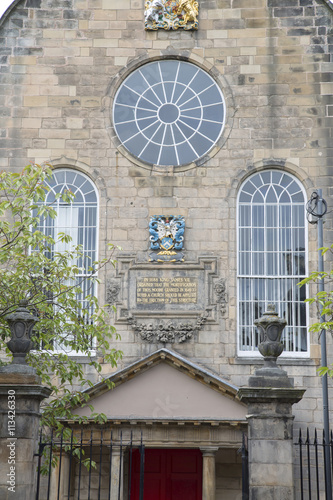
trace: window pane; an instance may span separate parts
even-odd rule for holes
[[[291,230],[288,228],[281,228],[279,232],[280,244],[280,250],[283,251],[289,250],[290,252],[291,246]]]
[[[280,226],[283,227],[291,227],[292,222],[291,213],[291,206],[287,205],[283,205],[281,206],[280,207]]]
[[[251,224],[251,219],[250,215],[251,215],[247,207],[241,206],[240,207],[239,212],[240,222],[240,226],[250,226]]]
[[[265,172],[263,172],[260,174],[259,175],[262,180],[262,184],[270,184],[271,182],[271,172],[267,171]]]
[[[264,207],[264,206],[253,205],[252,211],[253,217],[253,226],[256,227],[264,227],[265,214]],[[243,208],[250,214],[249,207],[247,206]]]
[[[240,239],[240,250],[250,250],[251,236],[251,229],[246,229],[244,228],[241,234]]]
[[[240,299],[250,299],[251,295],[250,296],[251,288],[251,280],[247,278],[242,278],[240,281]]]
[[[252,255],[252,275],[264,275],[265,273],[265,264],[264,257],[262,253],[263,252],[253,252]]]
[[[273,187],[270,187],[267,193],[266,197],[266,201],[269,203],[277,203],[277,198],[275,190],[274,191]]]
[[[255,251],[264,251],[264,229],[262,228],[258,229],[253,229],[252,232],[252,250]]]
[[[258,203],[264,203],[264,198],[262,194],[261,195],[260,191],[256,191],[253,197],[253,202]]]
[[[240,270],[240,274],[245,275],[249,275],[251,271],[251,253],[249,252],[240,252],[239,257]]]
[[[276,206],[268,205],[266,207],[266,226],[269,227],[277,227],[277,208]]]
[[[251,196],[248,194],[244,192],[243,191],[240,195],[239,201],[242,202],[250,202],[251,200]]]

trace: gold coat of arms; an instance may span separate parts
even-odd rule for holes
[[[179,29],[190,30],[198,29],[198,2],[194,0],[147,0],[145,3],[145,30],[156,30],[160,29],[171,30],[175,30]]]

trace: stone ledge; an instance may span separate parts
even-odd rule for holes
[[[313,366],[317,366],[318,363],[314,359],[310,358],[283,358],[279,357],[277,365],[296,366],[302,365],[309,366],[307,365]],[[234,357],[232,364],[237,365],[263,365],[264,361],[262,357]]]
[[[34,384],[36,385],[30,385],[26,383],[24,384],[17,384],[0,384],[0,397],[4,395],[8,395],[8,390],[14,390],[16,399],[24,397],[32,398],[36,398],[43,399],[49,397],[51,393],[51,389],[45,386]]]
[[[0,384],[9,385],[39,385],[41,381],[40,377],[36,375],[30,374],[22,375],[24,374],[10,373],[1,373],[0,371]]]
[[[239,400],[247,404],[260,402],[261,403],[277,402],[281,402],[293,404],[299,402],[302,398],[304,394],[306,389],[286,388],[281,388],[259,387],[254,388],[252,387],[243,387],[238,390],[237,396]]]

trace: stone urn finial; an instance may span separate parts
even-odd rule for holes
[[[37,317],[32,315],[27,309],[28,301],[24,299],[19,301],[19,306],[15,312],[6,316],[5,318],[11,330],[11,339],[7,344],[8,348],[13,354],[12,364],[26,364],[25,358],[28,352],[32,349],[33,345],[31,338],[31,332],[38,319]]]
[[[249,385],[253,387],[292,387],[293,381],[289,379],[287,373],[278,366],[276,362],[277,358],[281,355],[284,349],[284,345],[281,341],[282,332],[287,323],[285,319],[279,317],[273,304],[269,304],[262,317],[254,321],[254,323],[258,329],[260,334],[260,343],[258,347],[259,352],[264,358],[264,367],[257,369],[254,376],[250,377],[249,381]]]
[[[265,366],[276,367],[276,359],[282,354],[284,347],[281,341],[282,332],[287,323],[285,319],[278,317],[278,313],[276,312],[274,304],[268,304],[267,308],[262,317],[254,321],[254,323],[258,328],[260,335],[260,342],[258,349],[264,358],[264,362]]]

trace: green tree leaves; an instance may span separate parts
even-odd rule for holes
[[[32,340],[36,348],[27,355],[27,363],[34,367],[44,383],[52,389],[52,399],[43,406],[43,423],[59,430],[59,418],[73,418],[72,411],[73,406],[87,402],[81,390],[89,385],[80,356],[85,358],[85,364],[100,373],[102,361],[114,367],[122,354],[118,349],[110,349],[111,340],[119,338],[110,322],[109,309],[100,305],[94,292],[94,287],[98,281],[97,274],[106,266],[115,264],[113,258],[114,246],[109,244],[109,256],[102,261],[87,262],[79,245],[71,245],[71,237],[62,232],[53,237],[40,230],[40,221],[46,218],[56,219],[57,215],[53,205],[45,203],[48,188],[44,181],[52,176],[52,166],[28,165],[20,173],[0,172],[0,341],[3,351],[11,335],[5,316],[17,310],[20,300],[24,299],[28,300],[28,309],[40,319],[33,329]],[[63,203],[72,203],[73,194],[67,191],[60,195]],[[82,301],[82,282],[84,278],[87,291]],[[88,277],[82,278],[81,266],[88,270]],[[66,250],[54,251],[59,241]],[[11,362],[10,353],[7,348],[7,357],[2,363]],[[104,418],[96,415],[97,421]]]
[[[300,282],[298,285],[302,286],[306,284],[324,282],[324,290],[319,291],[312,297],[306,300],[308,303],[316,306],[318,319],[323,318],[310,326],[309,330],[320,335],[323,330],[333,333],[333,267],[332,267],[328,272],[324,271],[320,272],[316,271],[310,274],[310,276]],[[333,377],[333,369],[326,367],[322,367],[317,371],[321,376],[326,374],[331,377]],[[329,253],[329,257],[333,257],[333,243],[330,247],[323,247],[319,249],[322,253],[322,255]]]
[[[326,316],[325,321],[320,323],[320,321],[313,323],[310,327],[310,331],[317,333],[320,333],[324,329],[333,333],[333,268],[326,272],[322,272],[316,271],[310,274],[310,276],[301,281],[298,285],[301,286],[312,283],[317,283],[323,279],[325,291],[320,291],[310,298],[305,300],[310,304],[313,304],[317,306],[318,318],[321,316]],[[326,247],[320,248],[322,254],[326,254],[328,252],[333,255],[333,245],[330,247]]]

